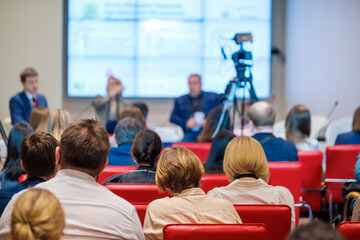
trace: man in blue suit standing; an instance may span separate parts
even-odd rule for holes
[[[198,74],[191,74],[188,79],[189,87],[189,94],[184,95],[177,98],[175,100],[174,108],[171,115],[170,122],[178,125],[183,128],[184,134],[185,132],[183,142],[191,142],[195,141],[197,137],[200,132],[201,128],[205,123],[205,118],[211,109],[221,104],[218,94],[212,92],[208,92],[202,91],[201,76]]]
[[[24,91],[21,92],[13,96],[10,100],[9,105],[12,122],[13,125],[19,122],[29,122],[30,114],[33,107],[47,107],[47,103],[46,98],[42,95],[37,93],[38,89],[38,74],[36,70],[32,68],[27,68],[22,71],[20,78]]]

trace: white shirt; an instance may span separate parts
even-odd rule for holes
[[[64,210],[66,219],[66,226],[64,230],[64,239],[144,239],[142,228],[139,218],[135,209],[130,203],[119,197],[103,186],[95,182],[94,178],[88,174],[80,171],[65,169],[59,171],[55,178],[43,183],[37,185],[36,188],[46,189],[53,193],[60,201]],[[16,194],[8,204],[0,220],[0,239],[8,239],[10,230],[9,226],[10,222],[12,207],[19,194]]]
[[[227,201],[207,196],[202,189],[197,188],[184,189],[181,193],[176,193],[173,197],[169,198],[169,197],[155,200],[148,205],[144,222],[144,232],[146,240],[157,239],[163,239],[163,227],[168,224],[175,223],[209,223],[220,224],[231,223],[233,224],[242,222],[233,205]]]
[[[294,198],[288,189],[284,187],[280,186],[272,186],[265,183],[262,179],[258,179],[253,181],[244,181],[237,179],[231,183],[227,186],[218,188],[215,188],[206,194],[210,196],[227,200],[234,204],[265,204],[284,205],[288,205],[291,209],[291,215],[292,213],[291,222],[292,222],[291,227],[294,228],[295,224]]]
[[[32,94],[25,91],[25,93],[28,99],[29,99],[30,105],[32,108],[34,103],[33,99],[35,98],[36,101],[36,95],[37,94],[33,95]]]

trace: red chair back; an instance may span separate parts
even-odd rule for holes
[[[285,239],[288,234],[290,233],[291,229],[291,210],[289,206],[283,205],[233,205],[244,223],[262,223],[266,225],[269,231],[270,238],[274,240],[281,239]]]
[[[121,174],[126,173],[132,171],[136,169],[136,166],[107,166],[103,171],[103,172],[99,174],[99,178],[98,178],[97,182],[101,184],[103,181],[112,176],[117,174]]]
[[[302,165],[302,190],[301,192],[303,200],[308,203],[311,207],[313,212],[319,212],[321,209],[321,191],[316,191],[315,189],[321,190],[322,184],[322,169],[323,153],[320,151],[298,151],[299,161]],[[312,189],[315,191],[307,191],[307,189]],[[308,212],[307,211],[306,207],[304,212]],[[302,211],[303,213],[303,208]]]
[[[333,203],[342,203],[346,202],[342,199],[341,193],[341,189],[345,181],[355,179],[354,170],[355,165],[357,157],[360,151],[360,145],[338,145],[334,146],[326,147],[326,160],[325,179],[325,183],[327,187],[332,193],[332,199]]]
[[[207,158],[211,147],[211,143],[199,143],[181,142],[177,142],[179,143],[174,143],[170,146],[180,146],[188,149],[192,151],[201,161],[203,163],[205,162]]]
[[[148,205],[142,204],[133,204],[133,205],[135,208],[139,217],[140,221],[142,225],[143,226],[146,213],[146,209]]]
[[[337,228],[346,240],[358,240],[360,235],[360,222],[341,222],[343,223],[339,224]]]
[[[140,205],[146,205],[150,203],[152,201],[157,199],[166,197],[170,197],[170,194],[168,192],[162,193],[160,193],[156,185],[154,184],[124,184],[120,183],[122,184],[105,184],[104,186],[118,196],[119,196],[131,203],[135,205],[139,204]]]
[[[200,186],[204,191],[206,193],[216,187],[220,187],[227,186],[229,183],[229,181],[226,175],[224,174],[206,174],[206,175],[202,177]]]
[[[165,226],[163,230],[163,239],[166,240],[219,240],[217,239],[228,240],[238,239],[245,240],[261,240],[270,239],[268,230],[265,225],[261,224],[257,224],[252,224],[170,224]]]

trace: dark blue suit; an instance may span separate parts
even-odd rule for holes
[[[176,98],[175,101],[174,108],[171,115],[170,122],[171,122],[180,126],[184,131],[185,133],[186,129],[186,124],[187,120],[191,117],[191,103],[190,96],[189,94]],[[210,92],[202,92],[202,99],[203,105],[205,112],[205,116],[209,113],[211,109],[221,104],[219,100],[218,94]]]
[[[360,132],[346,132],[348,133],[343,133],[338,135],[335,141],[335,145],[350,144],[360,144]]]
[[[282,139],[283,138],[276,138],[273,134],[269,133],[259,133],[252,136],[255,139],[260,142],[264,150],[266,157],[269,162],[284,161],[298,161],[298,156],[297,149],[294,143],[290,141]]]
[[[10,99],[9,105],[12,122],[12,124],[15,124],[19,122],[29,122],[30,115],[32,110],[32,107],[29,100],[26,95],[24,91],[22,92],[17,94]],[[36,94],[36,101],[38,105],[38,107],[48,107],[47,104],[46,98],[42,95],[40,94]]]
[[[136,164],[130,152],[132,144],[122,144],[115,148],[111,148],[109,153],[107,157],[108,157],[109,162],[108,165],[111,166],[135,166]]]

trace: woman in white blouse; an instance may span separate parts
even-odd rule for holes
[[[241,220],[233,205],[228,201],[207,196],[202,189],[199,188],[201,178],[204,174],[204,169],[202,164],[198,157],[189,150],[181,147],[174,147],[166,149],[160,157],[156,173],[156,183],[160,191],[164,192],[167,189],[173,197],[155,200],[148,205],[145,218],[143,230],[145,235],[145,239],[163,239],[162,231],[164,226],[168,224],[185,223],[211,223],[215,224],[234,223],[241,223]]]
[[[268,184],[269,178],[269,170],[267,160],[263,149],[260,143],[252,137],[240,136],[233,139],[228,145],[225,152],[223,165],[224,171],[230,182],[229,186],[216,188],[208,192],[208,195],[216,198],[226,199],[234,204],[272,204],[287,205],[291,208],[292,216],[292,229],[295,225],[294,206],[294,200],[292,195],[287,188],[279,186],[272,186]]]

